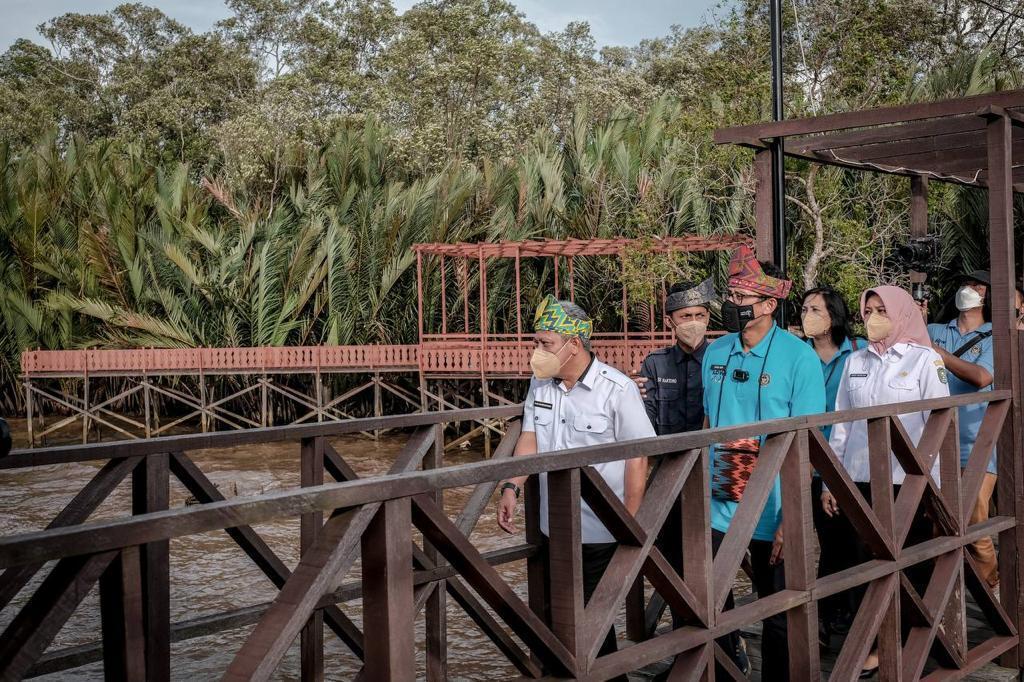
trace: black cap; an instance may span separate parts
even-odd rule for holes
[[[987,286],[991,286],[991,279],[990,272],[986,270],[976,270],[961,277],[961,282],[970,281],[974,281],[982,283]]]

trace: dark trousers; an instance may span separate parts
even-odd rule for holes
[[[820,477],[816,476],[811,480],[813,520],[819,544],[820,552],[817,577],[822,578],[848,568],[857,564],[857,559],[862,553],[858,543],[850,540],[857,536],[846,516],[840,513],[832,517],[825,513],[821,505],[822,482]],[[818,605],[818,614],[821,622],[831,624],[854,613],[855,605],[851,591],[823,598]]]
[[[762,621],[762,641],[761,646],[762,668],[761,679],[766,680],[788,680],[788,657],[787,624],[785,612],[770,617]],[[753,577],[753,586],[759,598],[766,597],[784,589],[784,573],[782,562],[771,566],[770,561],[772,542],[752,540],[749,547]],[[728,656],[735,658],[739,637],[737,631],[716,640]],[[712,552],[716,554],[724,537],[724,533],[712,529]],[[731,589],[725,605],[725,610],[731,609],[735,606]],[[716,666],[716,679],[729,679],[727,673]]]
[[[609,563],[619,543],[602,543],[582,544],[582,571],[584,602],[587,603],[595,590]],[[617,644],[615,631],[613,626],[608,632],[599,651],[599,657],[617,651]],[[550,615],[550,582],[545,593],[545,612]],[[612,678],[615,682],[628,682],[628,678],[624,676]],[[547,542],[543,550],[547,552]]]

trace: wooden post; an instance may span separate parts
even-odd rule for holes
[[[144,413],[145,435],[147,439],[151,437],[152,430],[151,421],[151,392],[148,377],[144,372],[143,379]]]
[[[266,428],[269,424],[268,417],[268,394],[269,390],[266,373],[264,370],[261,380],[261,418],[260,422],[262,427]]]
[[[1020,353],[1015,322],[1015,268],[1014,259],[1012,165],[1012,122],[1004,115],[989,115],[987,122],[990,261],[993,346],[995,361],[994,389],[1012,390],[1012,404],[997,445],[997,492],[1000,514],[1017,518],[1017,526],[999,533],[999,565],[1001,602],[1018,630],[1024,625],[1024,602],[1021,598],[1024,581],[1024,565],[1017,556],[1024,547],[1024,501],[1021,441],[1021,380]],[[1024,670],[1024,655],[1018,647],[1002,657],[1003,665]]]
[[[88,369],[86,368],[83,378],[83,401],[82,424],[82,444],[88,444],[89,415],[90,395],[90,384],[89,380]]]
[[[815,584],[814,537],[808,446],[808,432],[804,430],[797,433],[782,465],[781,476],[783,506],[784,570],[786,589],[798,591],[810,590]],[[810,681],[821,679],[818,638],[817,602],[811,601],[787,612],[787,635],[789,655],[789,679]]]
[[[715,625],[716,611],[713,607],[712,552],[710,517],[709,449],[703,447],[700,458],[692,468],[683,486],[681,497],[686,513],[682,514],[683,578],[694,594],[698,610],[697,615],[705,621],[709,627]],[[714,643],[708,643],[691,654],[696,661],[703,661],[704,665],[690,679],[706,682],[714,677]],[[685,654],[673,667],[686,668],[690,662]],[[721,576],[725,580],[732,580],[730,576]]]
[[[771,155],[768,147],[757,151],[754,158],[755,188],[755,222],[756,242],[755,249],[758,260],[769,261],[773,259],[774,247],[774,241],[772,227],[772,172]]]
[[[441,333],[446,336],[447,332],[447,308],[446,299],[447,295],[446,280],[446,264],[445,257],[442,253],[440,257],[441,298]]]
[[[379,418],[383,415],[382,400],[381,376],[379,371],[375,371],[373,380],[374,382],[374,416]],[[374,431],[374,440],[379,441],[381,430],[376,428]]]
[[[324,403],[323,396],[323,386],[321,373],[319,367],[317,367],[314,374],[315,380],[315,391],[317,411],[317,421],[322,423],[324,415],[323,407]]]
[[[31,379],[27,378],[24,383],[26,402],[26,409],[27,431],[29,448],[34,448],[35,444],[34,427],[34,417],[33,410],[34,406],[33,399],[33,395]]]
[[[205,374],[202,367],[199,367],[199,374],[200,403],[201,411],[201,432],[206,433],[209,427],[209,423],[207,411],[207,390],[205,378]]]
[[[169,583],[169,540],[150,542],[141,547],[141,565],[144,631],[146,656],[146,681],[151,682],[170,682],[170,606]],[[136,515],[166,510],[169,504],[169,458],[166,453],[145,456],[132,472],[132,513]]]
[[[928,231],[928,180],[926,176],[914,175],[911,178],[910,231],[910,237],[915,238],[926,236]],[[926,273],[915,271],[910,271],[911,283],[925,282],[927,277]]]
[[[644,585],[644,577],[639,574],[626,597],[626,637],[635,642],[643,641],[648,638],[646,616]]]
[[[304,682],[318,682],[324,679],[324,630],[323,609],[316,609],[300,633],[300,656],[301,678]],[[322,485],[324,481],[324,438],[306,438],[301,441],[300,462],[300,486],[307,487]],[[323,525],[323,512],[312,512],[301,515],[300,526],[300,550],[303,554],[313,547]]]
[[[489,383],[486,377],[486,374],[482,373],[481,377],[482,407],[490,407],[489,390]],[[490,428],[484,428],[483,432],[484,436],[484,440],[485,458],[489,459],[492,453],[491,432]],[[492,420],[484,420],[485,424],[491,424]]]
[[[540,529],[540,504],[539,481],[538,476],[529,476],[524,487],[524,510],[525,538],[527,543],[544,549],[527,558],[527,575],[528,603],[531,611],[546,624],[550,623],[548,608],[548,598],[550,586],[548,577],[547,541]],[[533,654],[530,659],[539,664],[541,660]]]
[[[414,650],[414,600],[413,596],[411,514],[409,497],[383,502],[361,538],[364,631],[371,634],[365,640],[365,677],[370,682],[412,682],[415,678],[416,668]]]
[[[418,330],[418,340],[422,343],[424,335],[424,317],[423,313],[424,299],[422,268],[422,254],[418,249],[416,252],[416,270],[418,302],[417,314]]]
[[[585,672],[585,645],[584,599],[582,585],[582,550],[580,508],[580,473],[578,468],[548,473],[549,540],[548,547],[550,579],[551,630],[576,658],[577,673]]]
[[[426,672],[428,682],[438,682],[448,679],[447,658],[446,581],[442,580],[436,583],[431,594],[428,598],[425,609],[426,651]],[[424,469],[441,469],[444,465],[444,436],[443,423],[434,426],[435,436],[433,448],[424,459]],[[424,550],[428,558],[437,566],[439,556],[437,550],[431,543],[425,541]],[[443,490],[438,490],[432,495],[439,508],[444,509]]]
[[[891,464],[891,449],[890,417],[867,420],[871,499],[873,509],[886,536],[894,539],[896,525]],[[900,613],[898,608],[888,608],[878,631],[879,675],[881,679],[899,681],[902,677],[902,659]],[[891,604],[898,605],[899,585],[897,581],[890,587],[893,591]],[[900,556],[902,549],[899,542],[893,541],[896,558]]]
[[[100,579],[101,622],[103,649],[103,665],[105,679],[143,682],[146,678],[146,666],[140,554],[139,546],[125,547],[105,570]]]

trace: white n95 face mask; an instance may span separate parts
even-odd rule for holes
[[[962,312],[983,306],[983,298],[975,289],[969,286],[963,286],[957,291],[955,301],[957,309]]]

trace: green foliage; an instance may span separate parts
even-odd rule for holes
[[[104,14],[65,13],[39,27],[49,47],[19,39],[0,58],[0,406],[14,405],[18,355],[27,348],[406,342],[416,335],[415,242],[736,234],[753,228],[751,155],[738,147],[713,145],[713,129],[769,118],[767,1],[725,2],[707,23],[628,46],[597,47],[585,22],[544,35],[508,0],[427,0],[399,15],[389,0],[227,0],[231,15],[208,33],[196,34],[155,8],[125,3]],[[806,115],[982,92],[1021,84],[1020,20],[1008,0],[978,3],[967,0],[799,0],[785,4],[786,115]],[[907,181],[833,169],[814,174],[805,163],[787,165],[791,271],[799,286],[831,283],[853,301],[863,287],[906,278],[885,265],[888,251],[907,236]],[[644,245],[626,255],[624,272],[616,259],[583,259],[574,264],[577,298],[604,329],[648,328],[649,306],[664,280],[724,277],[725,257],[663,257]],[[932,183],[932,229],[943,237],[947,269],[984,266],[983,236],[987,208],[980,193]],[[508,331],[516,320],[512,263],[495,262],[488,273],[490,330]],[[554,286],[553,263],[548,259],[524,264],[521,283],[527,309]],[[447,262],[449,329],[462,329],[461,294],[480,285]],[[425,262],[425,317],[429,329],[440,328],[439,263]],[[621,320],[621,286],[634,304]]]

